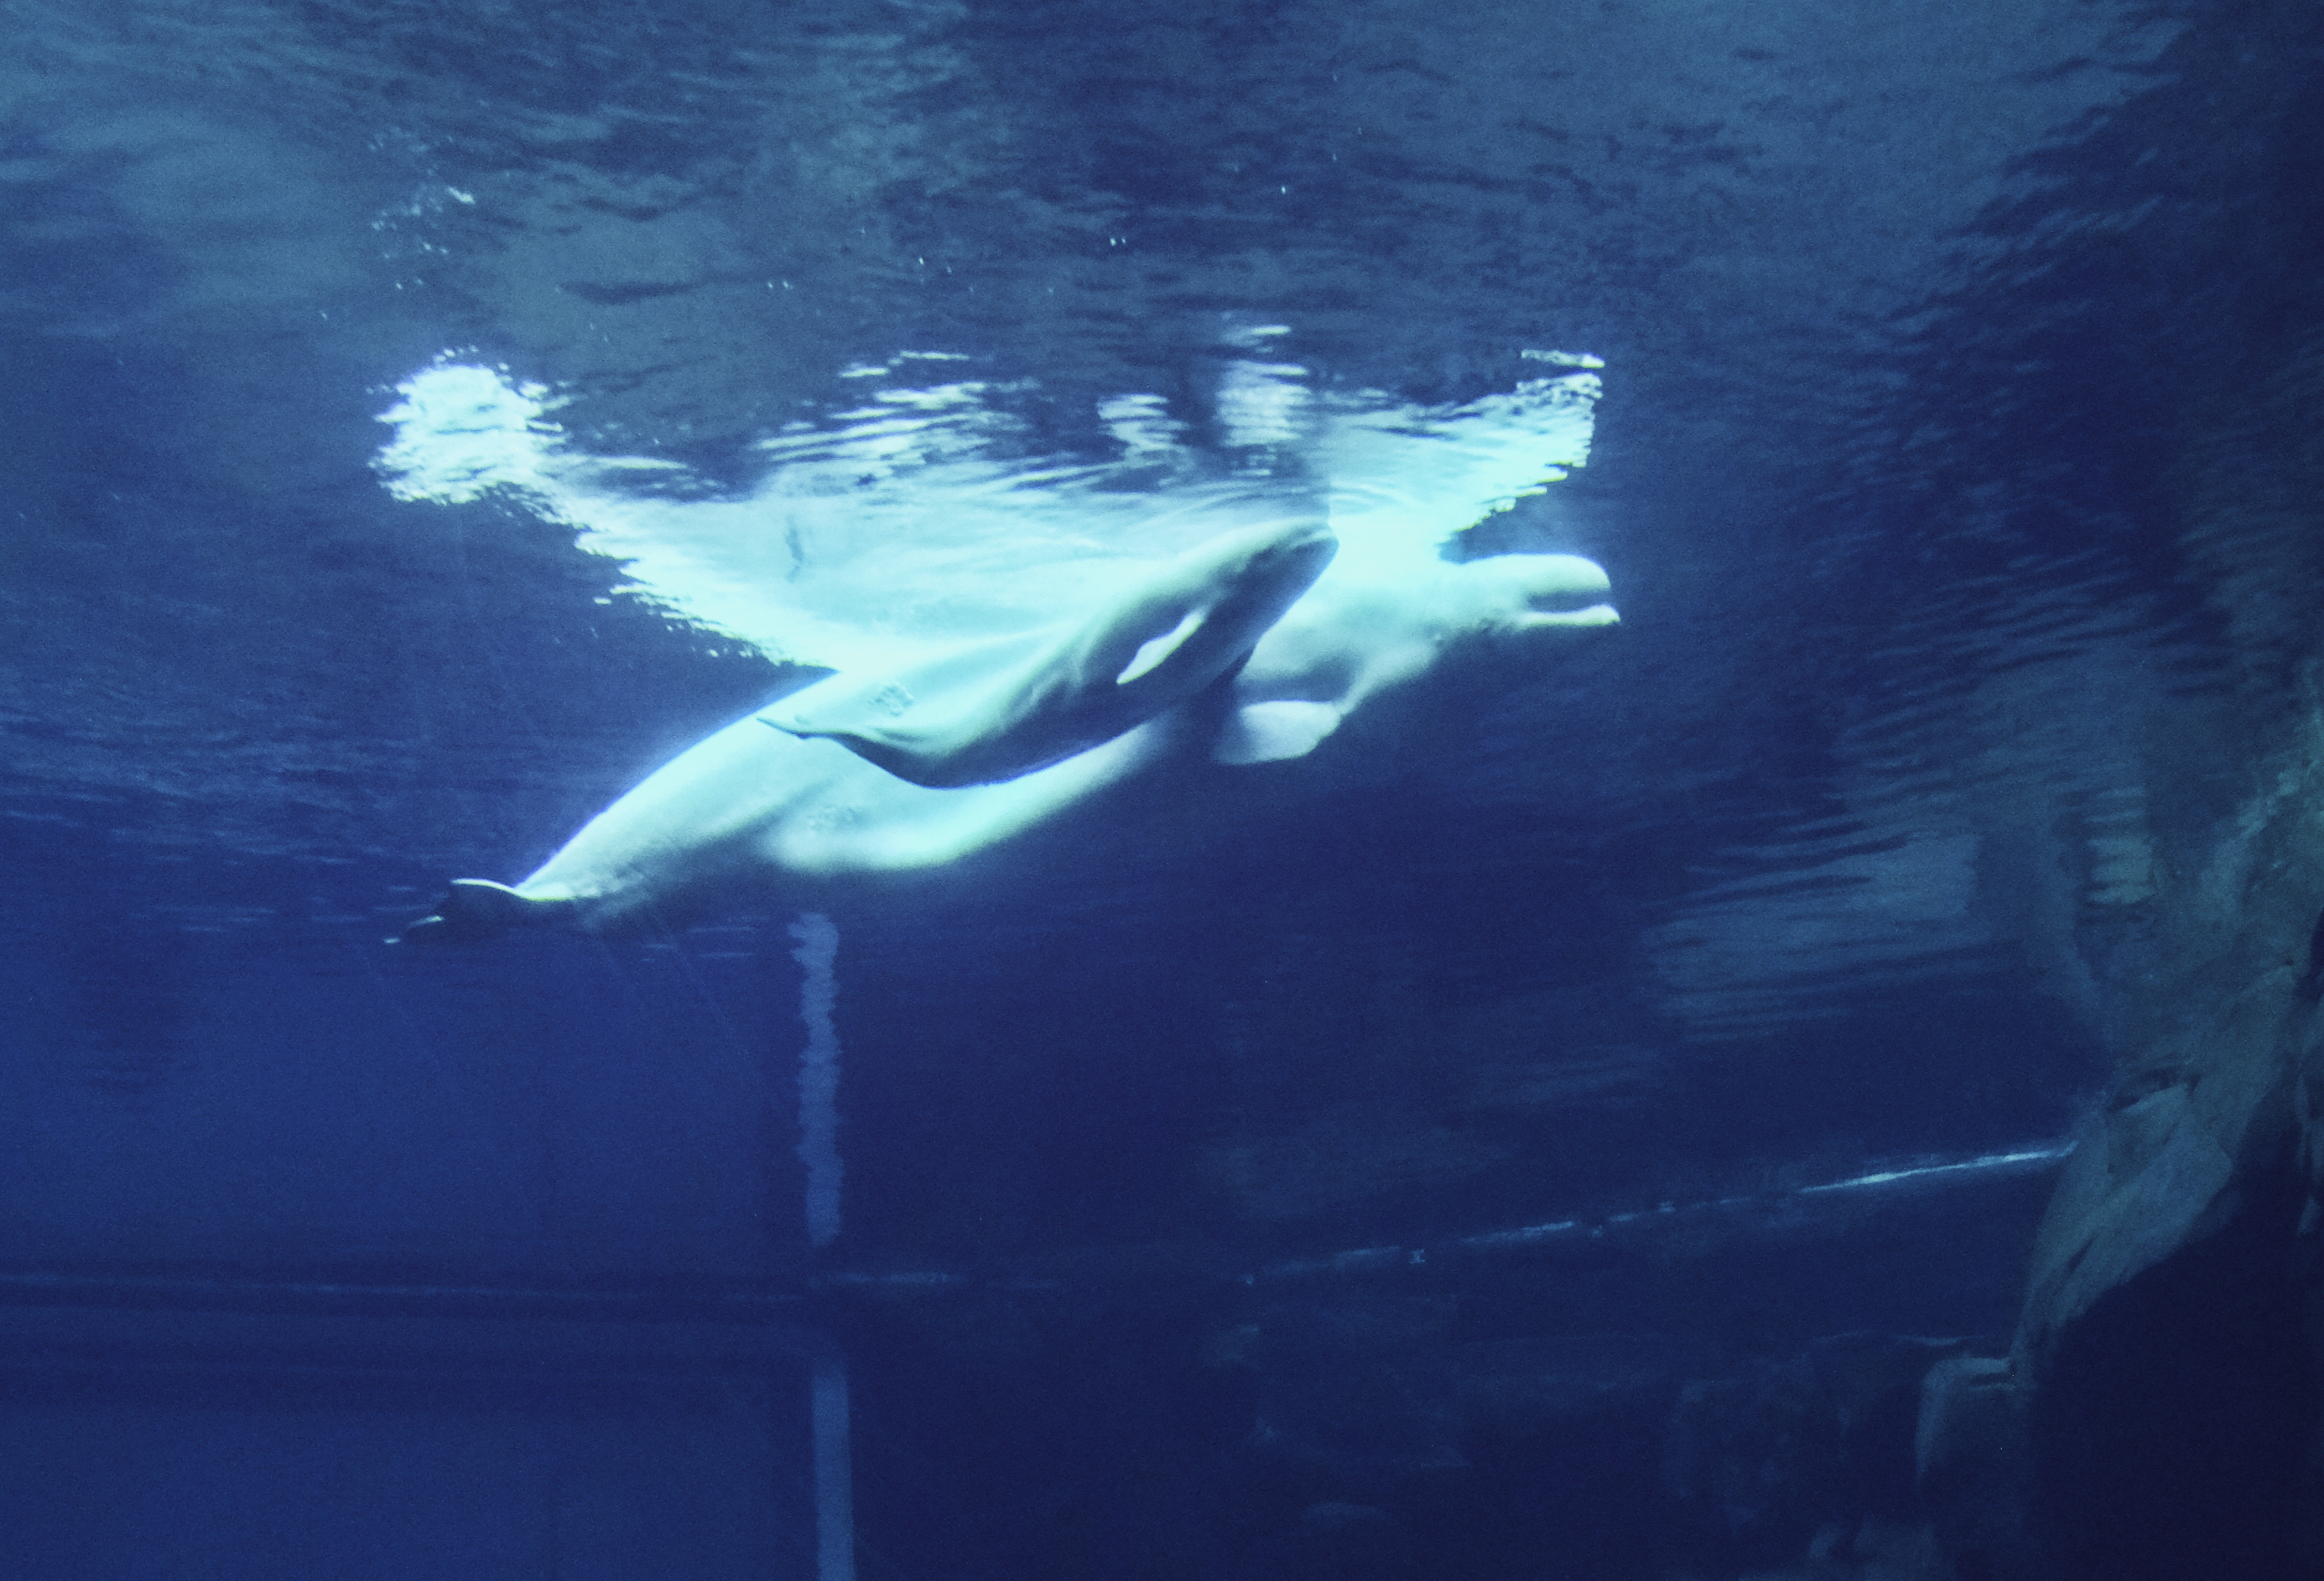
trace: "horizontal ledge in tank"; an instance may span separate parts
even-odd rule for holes
[[[2054,1143],[1966,1159],[1876,1170],[1847,1179],[1777,1190],[1682,1202],[1665,1200],[1651,1208],[1587,1217],[1575,1217],[1468,1236],[1432,1247],[1374,1246],[1273,1264],[1246,1277],[1249,1282],[1419,1267],[1434,1261],[1485,1257],[1582,1243],[1650,1236],[1659,1228],[1718,1217],[1736,1222],[1738,1228],[1777,1231],[1801,1226],[1799,1200],[1840,1194],[1868,1195],[1963,1185],[2055,1169],[2071,1150],[2070,1143]]]
[[[1379,1245],[1273,1262],[1232,1276],[1235,1282],[1252,1286],[1323,1277],[1383,1276],[1583,1245],[1649,1245],[1659,1234],[1716,1223],[1741,1236],[1783,1235],[1845,1225],[1843,1202],[1932,1199],[1939,1193],[2051,1173],[2062,1164],[2072,1144],[2057,1141],[1967,1158],[1898,1163],[1840,1180],[1567,1218],[1453,1237],[1424,1245]],[[816,1291],[902,1299],[979,1291],[1058,1292],[1102,1287],[1109,1276],[1127,1283],[1139,1280],[1136,1257],[1118,1252],[1093,1258],[1107,1273],[1092,1273],[1093,1261],[981,1275],[942,1270],[834,1271],[811,1281]],[[1188,1267],[1164,1252],[1157,1266]]]

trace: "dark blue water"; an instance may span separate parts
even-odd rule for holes
[[[2283,731],[2313,639],[2319,36],[2299,6],[1012,5],[25,4],[0,72],[0,1273],[7,1276],[0,1567],[30,1576],[838,1576],[809,1379],[844,1364],[852,1392],[854,1568],[875,1576],[1723,1576],[1806,1561],[1812,1500],[1710,1517],[1673,1411],[1849,1335],[2006,1343],[2056,1150],[2107,1071],[2119,998],[2171,946],[2156,897],[2219,856]],[[1143,780],[1011,845],[893,883],[752,894],[673,929],[424,953],[383,945],[458,875],[516,881],[652,767],[776,692],[813,645],[736,629],[640,544],[716,556],[744,600],[853,555],[937,612],[1010,585],[944,570],[958,543],[1139,542],[1141,510],[1240,491],[1311,500],[1331,486],[1323,414],[1461,412],[1556,369],[1528,351],[1603,360],[1587,464],[1449,544],[1447,558],[1557,550],[1607,567],[1618,628],[1462,647],[1299,762]],[[442,365],[539,390],[533,431],[566,483],[397,493],[383,413]],[[811,1246],[798,1144],[801,979],[786,928],[807,908],[834,918],[844,1232]]]

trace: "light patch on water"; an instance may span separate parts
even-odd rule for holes
[[[1153,394],[1130,394],[1110,398],[1098,405],[1098,414],[1110,434],[1132,456],[1148,455],[1169,456],[1180,452],[1186,425],[1169,417],[1165,398]]]
[[[632,591],[773,657],[853,669],[908,664],[942,648],[1063,620],[1159,562],[1224,530],[1326,509],[1343,546],[1325,580],[1396,583],[1439,558],[1447,539],[1586,463],[1599,384],[1594,356],[1541,354],[1563,372],[1462,406],[1418,407],[1378,394],[1321,396],[1295,363],[1231,363],[1216,404],[1228,448],[1265,452],[1272,462],[1223,477],[1194,451],[1164,396],[1134,391],[1104,399],[1096,412],[1123,450],[1111,461],[1027,457],[1022,421],[996,406],[987,384],[949,375],[956,354],[917,351],[845,370],[870,387],[860,403],[820,421],[797,423],[759,443],[767,472],[747,496],[680,499],[685,471],[667,462],[586,453],[556,420],[557,391],[450,353],[404,380],[382,419],[394,429],[374,464],[396,499],[457,504],[503,492],[575,529],[582,547],[622,562]]]
[[[505,372],[446,361],[422,371],[397,388],[402,400],[380,417],[396,428],[396,437],[381,451],[374,463],[395,499],[450,503],[470,502],[503,487],[540,492],[549,484],[545,463],[562,431],[545,416],[553,407],[546,385],[513,382]]]
[[[1601,382],[1596,372],[1579,371],[1524,382],[1512,391],[1452,407],[1380,406],[1340,411],[1317,437],[1312,463],[1329,482],[1331,521],[1342,544],[1332,574],[1388,580],[1404,574],[1416,554],[1434,558],[1439,546],[1472,524],[1538,493],[1587,463]]]
[[[1239,449],[1290,446],[1302,438],[1311,397],[1303,381],[1308,371],[1297,364],[1237,362],[1227,365],[1216,398],[1216,414],[1227,446]]]
[[[2093,905],[2130,906],[2152,899],[2157,889],[2155,849],[2149,825],[2144,786],[2135,784],[2108,788],[2096,798],[2097,804],[2089,818],[2090,872],[2087,897]]]

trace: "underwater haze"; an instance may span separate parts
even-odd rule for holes
[[[1923,1395],[1977,1357],[2032,1381],[2101,1376],[2024,1308],[2080,1209],[2166,1146],[2075,1141],[2157,1091],[2218,1093],[2205,1053],[2316,1003],[2317,621],[2324,582],[2324,19],[2289,0],[1110,1],[0,0],[0,1573],[32,1577],[991,1581],[1982,1581],[2296,1574],[2324,1540],[2265,1480],[2315,1430],[2310,1378],[2212,1457],[2218,1485],[2076,1478],[2107,1435],[2032,1393],[2034,1504],[1948,1490]],[[2218,1196],[2299,1218],[2309,1154],[2218,1141]],[[2295,1124],[2285,1081],[2250,1110]]]

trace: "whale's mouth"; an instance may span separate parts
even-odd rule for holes
[[[1619,611],[1610,603],[1600,602],[1572,609],[1544,609],[1536,607],[1524,619],[1523,623],[1526,628],[1556,627],[1581,628],[1611,626],[1620,622]]]
[[[1527,607],[1536,612],[1545,613],[1572,612],[1607,604],[1610,588],[1601,587],[1595,589],[1559,589],[1529,594],[1526,600]]]

